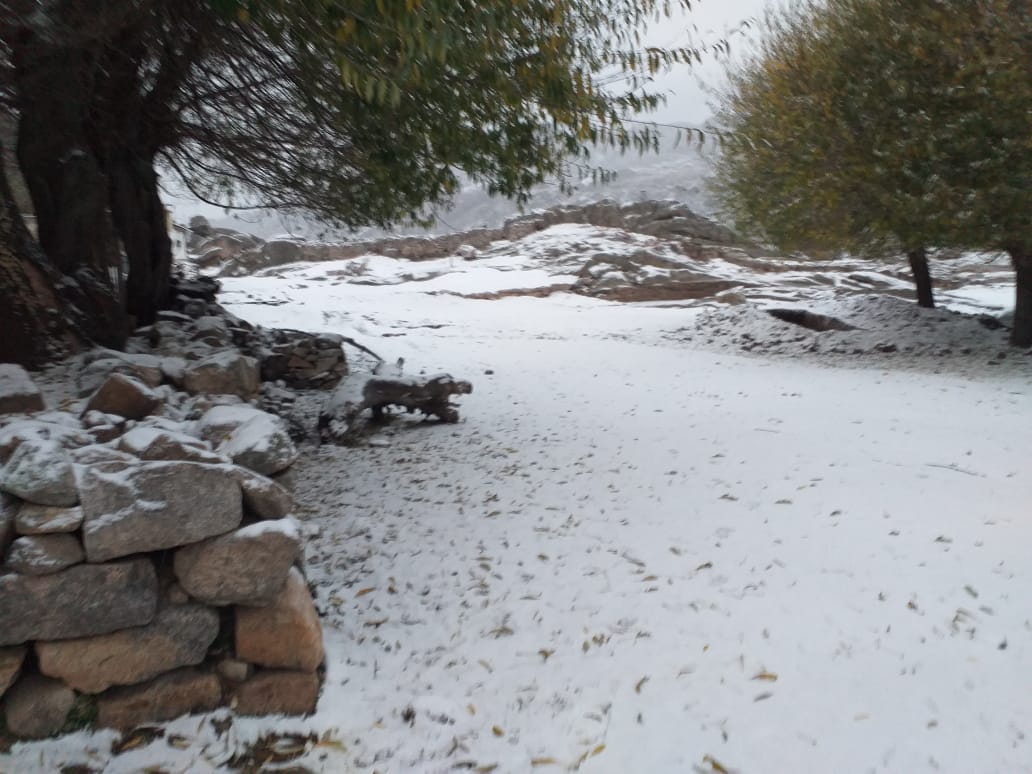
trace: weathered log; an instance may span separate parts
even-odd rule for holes
[[[321,441],[335,443],[346,443],[358,437],[368,427],[368,422],[362,415],[368,408],[371,422],[382,422],[386,412],[393,406],[399,407],[410,413],[419,412],[428,417],[435,417],[443,423],[455,423],[460,419],[457,407],[450,402],[451,396],[472,393],[472,384],[467,381],[454,379],[451,375],[441,374],[425,379],[402,376],[404,360],[400,358],[395,365],[380,363],[359,390],[359,383],[353,378],[344,379],[327,401],[319,415],[318,425]]]

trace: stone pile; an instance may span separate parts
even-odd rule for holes
[[[166,353],[144,360],[123,354],[106,374],[91,360],[80,383],[97,383],[84,401],[62,401],[63,410],[49,410],[32,379],[18,366],[0,365],[0,639],[0,702],[8,733],[27,738],[47,736],[84,722],[121,729],[227,705],[244,714],[301,714],[313,711],[318,697],[323,648],[320,624],[303,572],[301,526],[292,516],[293,496],[278,482],[299,455],[281,419],[242,400],[257,389],[258,365],[245,356],[204,358],[177,370]],[[194,395],[160,382],[173,372],[184,385],[227,388],[224,393]]]
[[[291,330],[270,330],[255,326],[232,315],[213,300],[219,284],[211,279],[202,278],[188,281],[180,280],[176,288],[177,309],[159,312],[156,323],[136,330],[123,351],[97,348],[84,356],[85,366],[76,378],[79,397],[93,394],[112,372],[136,378],[154,389],[163,385],[192,394],[227,394],[250,400],[257,397],[263,382],[279,383],[281,387],[296,389],[330,389],[349,371],[342,346],[346,339],[336,334],[317,334]]]

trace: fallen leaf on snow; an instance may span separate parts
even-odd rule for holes
[[[711,771],[716,772],[719,774],[730,774],[731,771],[710,755],[705,755],[703,758],[703,763],[707,764],[711,767]]]

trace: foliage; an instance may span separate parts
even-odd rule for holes
[[[690,9],[690,0],[513,0],[497,3],[451,0],[112,0],[104,3],[8,1],[0,18],[0,104],[19,118],[18,158],[36,209],[41,244],[56,267],[70,275],[86,264],[114,278],[107,296],[121,300],[136,324],[149,324],[170,300],[171,254],[156,169],[173,170],[198,196],[214,203],[302,210],[349,227],[421,219],[451,198],[463,173],[492,192],[524,201],[533,185],[551,176],[567,181],[589,159],[589,145],[603,143],[643,151],[658,146],[658,134],[649,126],[627,129],[630,113],[655,108],[663,99],[648,86],[659,69],[702,56],[696,50],[649,48],[640,42],[643,22],[671,15],[674,4]],[[129,271],[124,284],[113,244],[106,243],[109,217],[126,254]],[[109,327],[122,337],[124,327],[113,310]]]
[[[187,89],[182,89],[177,140],[162,149],[166,160],[202,198],[224,202],[235,196],[267,206],[302,209],[348,226],[418,218],[425,207],[447,203],[463,173],[492,192],[525,201],[531,187],[549,177],[565,181],[588,162],[590,145],[602,143],[645,151],[658,145],[658,135],[646,125],[629,130],[624,118],[656,107],[663,97],[647,88],[652,75],[666,67],[701,56],[696,50],[643,48],[640,35],[645,20],[673,12],[670,3],[623,0],[515,0],[503,3],[445,0],[331,2],[304,0],[235,3],[224,0],[215,7],[222,12],[209,23],[222,29],[204,57],[191,63]]]
[[[1016,300],[1012,344],[1032,345],[1032,96],[1032,17],[1027,3],[1008,0],[809,0],[790,11],[769,16],[767,34],[758,53],[731,74],[731,86],[722,97],[719,124],[732,137],[718,166],[718,195],[741,227],[787,249],[843,249],[872,252],[909,252],[916,277],[927,247],[989,248],[1009,251],[1016,271]]]
[[[722,97],[719,123],[732,136],[718,165],[719,195],[741,226],[787,249],[830,248],[888,252],[931,246],[1005,247],[1017,231],[1028,230],[1030,152],[1030,74],[1028,13],[1007,0],[829,0],[825,3],[809,2],[768,18],[767,33],[758,52],[731,75],[731,87]]]

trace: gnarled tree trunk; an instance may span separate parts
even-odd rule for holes
[[[171,241],[167,229],[166,213],[160,197],[153,157],[126,147],[115,148],[107,160],[112,216],[125,250],[129,266],[126,293],[127,310],[138,326],[153,323],[159,310],[167,308],[170,302],[170,285],[172,261]]]
[[[129,332],[123,298],[121,261],[107,209],[108,184],[90,137],[90,107],[95,91],[96,54],[87,46],[51,41],[46,35],[26,27],[5,37],[10,45],[19,122],[17,152],[20,167],[31,196],[37,220],[38,236],[48,268],[76,280],[60,284],[64,310],[75,315],[80,336],[117,349],[123,346]]]
[[[65,304],[55,290],[52,276],[40,249],[29,233],[15,205],[5,174],[0,168],[0,300],[0,362],[12,362],[31,367],[37,367],[77,346],[79,340],[65,322]]]
[[[19,117],[17,155],[36,212],[39,242],[55,269],[70,275],[83,266],[106,271],[113,252],[107,238],[110,230],[105,229],[107,189],[103,173],[91,149],[87,135],[86,118],[91,91],[89,54],[75,47],[57,45],[27,33],[13,52]]]

